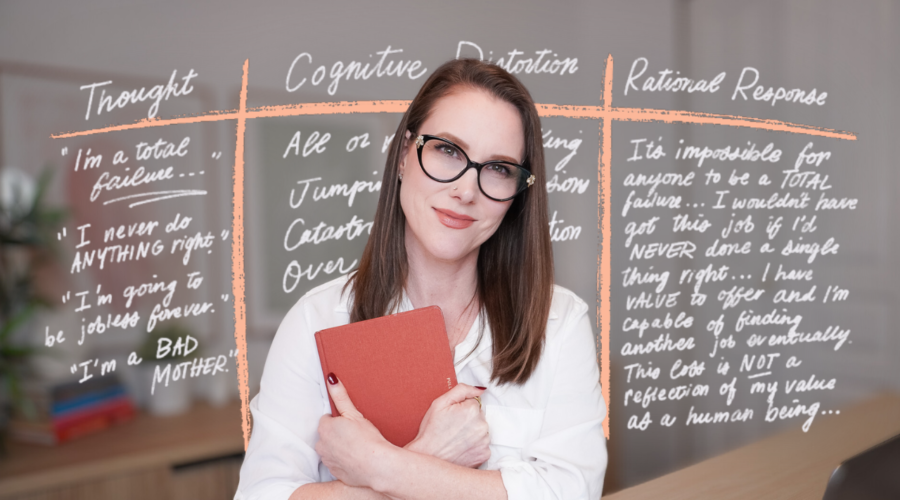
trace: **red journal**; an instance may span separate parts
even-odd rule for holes
[[[416,437],[420,424],[432,401],[456,385],[457,381],[441,310],[437,305],[318,331],[315,336],[324,377],[332,372],[340,379],[357,409],[374,424],[389,442],[402,447]],[[338,415],[332,400],[332,415]]]

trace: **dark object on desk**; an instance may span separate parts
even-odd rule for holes
[[[382,434],[389,442],[402,447],[416,437],[421,422],[433,400],[457,385],[457,380],[441,310],[436,305],[319,331],[315,335],[324,379],[333,372],[342,382],[355,406]],[[332,400],[332,415],[338,415]]]
[[[840,464],[831,475],[823,500],[893,500],[900,499],[900,434],[849,459]]]

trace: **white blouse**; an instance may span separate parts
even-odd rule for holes
[[[479,468],[500,471],[509,500],[532,499],[594,500],[600,498],[607,461],[606,444],[601,425],[607,411],[601,393],[595,345],[586,304],[571,291],[555,285],[542,356],[531,378],[521,385],[491,383],[491,336],[487,321],[477,347],[481,317],[476,320],[463,342],[455,348],[454,361],[459,383],[488,387],[481,398],[491,437],[491,458]],[[341,293],[346,275],[311,290],[295,304],[283,320],[272,343],[264,369],[259,393],[250,403],[253,420],[252,434],[241,471],[235,500],[286,499],[302,484],[335,480],[314,450],[320,416],[331,411],[314,337],[316,331],[349,323],[349,302]],[[413,309],[405,295],[397,313]]]

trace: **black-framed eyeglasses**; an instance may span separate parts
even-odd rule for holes
[[[531,172],[522,166],[508,161],[496,160],[480,163],[471,161],[463,149],[447,139],[430,135],[419,135],[415,141],[420,165],[423,171],[429,178],[442,183],[452,182],[463,176],[468,169],[475,168],[478,174],[478,185],[484,195],[495,201],[508,201],[532,185],[535,179]]]

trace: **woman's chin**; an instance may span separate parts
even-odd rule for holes
[[[454,247],[450,245],[437,246],[434,248],[427,248],[426,251],[428,257],[438,262],[451,263],[462,262],[477,256],[477,249]]]

